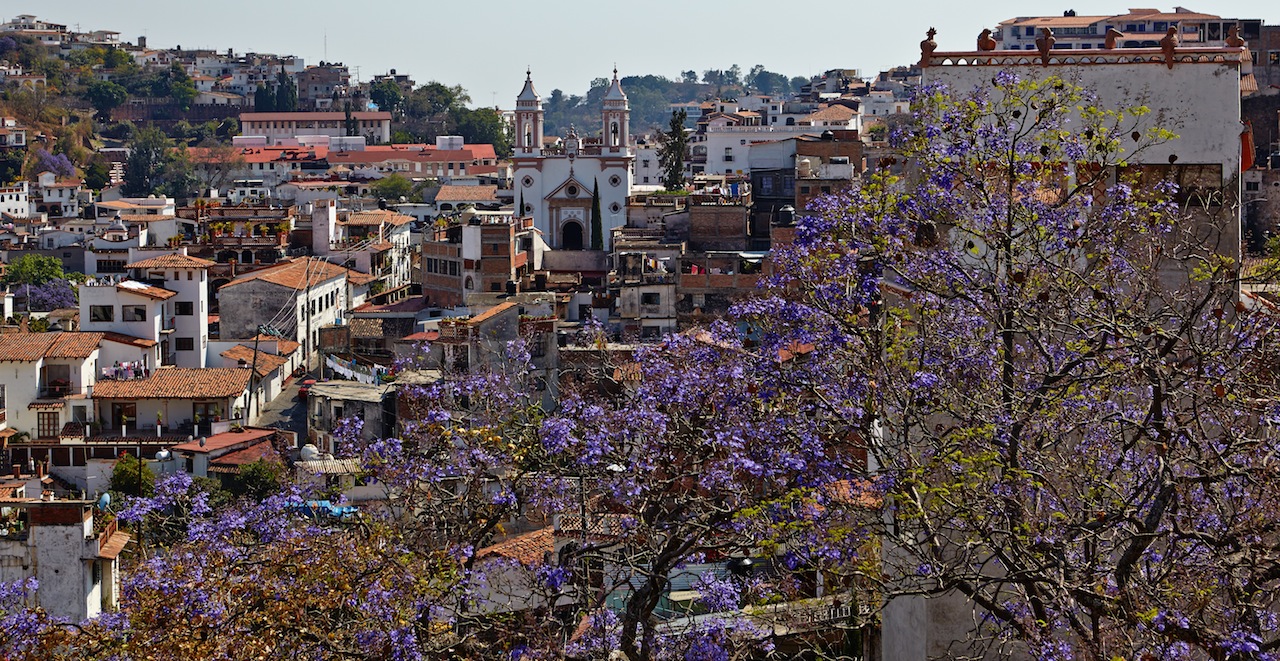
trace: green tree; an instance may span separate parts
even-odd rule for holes
[[[592,204],[590,221],[591,229],[591,233],[590,246],[592,250],[603,250],[603,230],[598,181],[596,178],[593,185]]]
[[[493,144],[497,157],[505,158],[511,155],[512,150],[508,124],[502,118],[498,112],[490,108],[471,109],[459,108],[453,113],[456,133],[472,144]]]
[[[254,94],[254,108],[255,112],[271,112],[275,110],[275,97],[271,90],[260,82]]]
[[[18,149],[10,149],[0,151],[0,184],[6,184],[16,180],[21,176],[25,159],[25,151]]]
[[[390,202],[396,202],[402,197],[408,199],[414,195],[414,185],[409,179],[397,173],[393,173],[371,185],[371,190],[377,197],[382,198]]]
[[[688,134],[685,124],[687,117],[687,112],[682,109],[672,113],[668,131],[662,134],[660,147],[658,152],[659,164],[663,174],[663,184],[667,191],[681,190],[684,185],[684,161],[688,138]]]
[[[175,62],[169,69],[167,80],[167,94],[162,95],[168,97],[177,105],[184,110],[188,110],[198,93],[192,80],[183,67]]]
[[[260,459],[241,467],[233,488],[234,493],[260,500],[279,491],[282,485],[284,472],[283,466],[279,462]]]
[[[110,490],[119,494],[127,496],[136,496],[140,494],[145,497],[153,495],[156,476],[145,460],[140,460],[130,454],[123,454],[116,463],[109,481]]]
[[[370,98],[381,110],[398,114],[403,100],[403,95],[399,85],[392,80],[388,79],[374,84],[370,87]]]
[[[129,155],[126,161],[122,191],[126,197],[144,197],[157,192],[164,182],[164,172],[167,153],[170,147],[170,141],[160,129],[153,127],[138,129],[130,147]]]
[[[681,73],[682,81],[684,83],[694,84],[698,83],[698,75],[696,71],[692,70],[686,70]]]
[[[169,151],[165,155],[163,167],[161,173],[161,183],[157,193],[180,200],[196,197],[201,181],[197,175],[195,166],[185,145],[181,145],[178,149]]]
[[[282,112],[292,112],[297,110],[298,100],[297,89],[295,83],[289,75],[281,70],[277,75],[275,97],[275,111]]]
[[[351,102],[349,100],[344,103],[344,132],[347,137],[353,137],[358,135],[358,124],[353,115]]]
[[[22,284],[29,285],[39,285],[53,280],[65,278],[61,261],[57,258],[34,254],[25,254],[11,262],[8,266],[5,276],[6,282],[12,285]]]
[[[85,90],[84,97],[96,109],[96,117],[101,121],[105,122],[110,121],[111,111],[124,103],[128,98],[128,91],[122,86],[114,82],[98,80],[89,85]]]
[[[94,191],[98,191],[106,187],[110,182],[110,175],[108,166],[100,158],[96,158],[84,168],[84,182],[86,187]]]
[[[126,68],[135,63],[129,53],[119,48],[112,47],[106,50],[103,56],[102,63],[104,67],[109,70],[117,70]]]

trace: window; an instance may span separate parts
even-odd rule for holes
[[[93,322],[110,322],[114,321],[114,307],[109,305],[90,305],[90,320]]]
[[[1268,64],[1273,66],[1280,65],[1280,50],[1273,50],[1268,52]]]
[[[129,322],[137,322],[146,321],[147,314],[145,306],[139,305],[127,305],[121,307],[121,315],[122,321]]]
[[[1260,182],[1249,181],[1251,182],[1245,182],[1245,191],[1260,191]]]
[[[60,430],[60,414],[57,412],[40,412],[38,415],[38,438],[45,439],[56,438]]]
[[[97,271],[100,273],[122,273],[125,271],[124,267],[126,262],[122,260],[98,260],[97,265]]]
[[[177,351],[194,351],[194,342],[193,338],[187,337],[176,338],[175,345]]]
[[[491,291],[497,292],[502,290],[501,284],[497,282],[493,282],[490,286]]]
[[[656,292],[641,293],[641,305],[653,305],[655,306],[660,304],[660,294]]]
[[[773,195],[774,182],[773,177],[769,176],[766,176],[760,179],[760,191],[762,195]]]
[[[194,314],[193,302],[175,302],[175,314],[181,316],[190,316]]]

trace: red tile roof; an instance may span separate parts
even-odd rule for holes
[[[249,339],[250,342],[257,338],[262,342],[276,342],[279,350],[279,354],[287,356],[298,350],[302,345],[296,341],[263,334]]]
[[[249,369],[229,368],[162,368],[154,371],[149,378],[138,380],[99,380],[94,389],[94,397],[102,399],[216,399],[240,396],[249,387],[250,373]]]
[[[355,226],[378,226],[385,223],[396,227],[414,221],[413,217],[389,210],[370,210],[351,213],[346,219],[340,220],[340,224]]]
[[[467,186],[459,185],[441,185],[435,196],[435,202],[488,202],[497,200],[497,186],[493,185]]]
[[[255,374],[260,378],[264,378],[287,363],[289,359],[263,351],[260,347],[256,353],[251,346],[240,344],[220,353],[221,356],[233,361],[244,360],[246,365],[252,366],[256,365]]]
[[[46,358],[61,359],[86,359],[90,357],[97,351],[104,336],[102,332],[64,332],[57,333],[57,337],[45,356]]]
[[[343,112],[307,112],[247,112],[239,114],[240,122],[251,121],[343,121],[347,115]],[[391,113],[383,111],[360,111],[351,113],[352,118],[359,120],[391,120]]]
[[[175,253],[163,255],[141,260],[125,265],[125,268],[151,269],[156,268],[205,268],[213,266],[215,262],[187,255]]]
[[[42,358],[59,359],[88,359],[98,348],[104,334],[100,332],[67,332],[33,333],[20,332],[0,334],[0,361],[11,362],[33,362]]]
[[[531,566],[543,563],[554,550],[554,532],[553,527],[549,526],[544,528],[516,536],[499,543],[480,549],[476,556],[477,560],[483,559],[490,556],[497,556],[515,560],[526,566]]]
[[[157,300],[165,300],[176,295],[176,292],[161,288],[148,285],[134,281],[124,281],[116,285],[116,290],[136,294]]]
[[[273,462],[281,462],[281,458],[270,442],[263,441],[243,449],[226,454],[211,460],[210,463],[215,466],[229,466],[236,467],[262,460]]]
[[[314,286],[347,274],[348,270],[319,258],[307,257],[257,270],[239,277],[219,288],[222,290],[252,281],[263,281],[296,290],[304,289],[309,283]]]
[[[248,428],[243,431],[237,432],[224,432],[206,437],[203,444],[198,440],[183,443],[173,446],[172,451],[206,453],[234,446],[256,440],[266,438],[276,433],[275,429],[253,428]],[[242,371],[247,373],[247,369]]]
[[[108,341],[135,346],[135,347],[148,348],[156,346],[158,342],[148,339],[135,337],[115,332],[103,332],[103,339]]]

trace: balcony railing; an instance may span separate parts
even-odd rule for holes
[[[83,388],[73,384],[58,384],[45,384],[39,390],[39,396],[43,399],[55,399],[65,397],[72,395],[78,395],[83,393]]]
[[[276,235],[264,236],[232,236],[224,235],[222,236],[214,237],[212,241],[213,245],[220,247],[273,247],[281,245],[284,241]]]

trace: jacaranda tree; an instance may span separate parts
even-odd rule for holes
[[[979,649],[1023,649],[1042,659],[1271,658],[1275,646],[1278,486],[1270,424],[1274,419],[1274,317],[1260,300],[1241,295],[1242,266],[1212,239],[1238,240],[1232,196],[1219,187],[1179,190],[1133,160],[1151,145],[1174,139],[1143,109],[1100,109],[1085,91],[1054,77],[1025,82],[1003,73],[982,93],[923,89],[915,126],[894,137],[909,165],[903,178],[877,174],[857,192],[823,201],[797,228],[793,246],[775,246],[773,288],[736,307],[737,322],[672,336],[549,397],[524,340],[493,349],[489,360],[448,358],[444,375],[406,370],[397,377],[399,434],[363,442],[359,421],[351,421],[338,442],[389,495],[386,505],[335,521],[310,519],[300,491],[212,511],[204,494],[182,478],[161,479],[154,498],[129,503],[121,518],[153,533],[146,560],[126,577],[122,613],[67,628],[14,605],[29,585],[0,590],[0,622],[27,633],[8,656],[99,658],[522,658],[732,659],[768,655],[779,633],[815,623],[804,605],[879,604],[878,598],[954,597],[976,613],[970,644]],[[699,591],[697,614],[673,612],[670,594],[677,581]],[[494,551],[498,542],[555,528],[517,553]],[[587,332],[586,346],[606,355],[608,344]],[[847,644],[825,647],[828,655],[857,653]]]
[[[1238,216],[1229,173],[1192,191],[1164,178],[1178,168],[1135,166],[1150,147],[1175,139],[1145,108],[1100,108],[1087,91],[1049,75],[1023,80],[1005,71],[983,90],[922,89],[915,125],[894,137],[908,164],[903,178],[879,174],[853,195],[825,200],[799,223],[795,245],[775,252],[779,265],[773,295],[739,307],[764,329],[765,346],[781,347],[800,339],[818,345],[811,357],[831,378],[822,383],[820,401],[859,429],[887,498],[878,536],[885,543],[884,594],[951,598],[973,630],[951,654],[1022,650],[1042,659],[1274,659],[1280,572],[1280,485],[1271,426],[1276,419],[1276,316],[1272,307],[1240,291],[1247,283],[1238,260]]]

